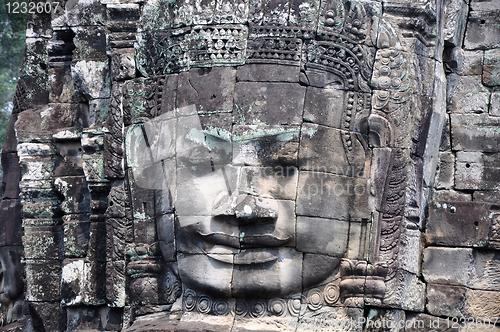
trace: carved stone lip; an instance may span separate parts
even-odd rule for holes
[[[233,235],[229,235],[221,233],[211,233],[203,234],[200,232],[198,232],[202,238],[206,241],[215,245],[220,245],[238,249],[257,248],[281,247],[291,241],[291,237],[285,237],[281,238],[270,234],[256,235],[247,235],[243,232],[240,233],[239,239]]]
[[[223,263],[238,265],[245,265],[262,264],[277,261],[280,256],[280,250],[277,248],[254,248],[252,249],[244,249],[239,252],[234,254],[214,253],[207,253],[208,257]],[[289,248],[290,251],[293,248]]]

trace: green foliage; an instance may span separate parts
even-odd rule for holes
[[[12,99],[19,74],[19,69],[22,60],[25,36],[27,14],[14,14],[8,13],[5,1],[0,7],[0,107],[3,109],[6,103],[13,100]]]
[[[7,127],[9,121],[10,113],[7,106],[12,101],[19,75],[19,69],[21,65],[23,54],[26,26],[27,14],[13,14],[7,12],[6,2],[11,0],[4,0],[0,5],[0,148],[3,144]],[[2,169],[0,165],[0,174],[2,173]]]

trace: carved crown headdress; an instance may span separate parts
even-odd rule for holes
[[[372,71],[373,53],[370,47],[374,43],[371,35],[372,19],[377,11],[373,4],[364,4],[353,1],[331,0],[316,1],[312,0],[211,0],[149,0],[144,7],[137,38],[136,49],[139,69],[145,77],[173,73],[199,67],[228,66],[238,66],[251,63],[272,63],[293,66],[300,66],[307,70],[326,71],[338,77],[338,81],[346,90],[370,91],[367,83]]]

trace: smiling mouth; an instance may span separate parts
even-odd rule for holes
[[[277,261],[281,255],[280,250],[287,249],[287,251],[293,248],[282,247],[290,242],[290,238],[280,238],[270,235],[248,236],[240,236],[240,238],[220,233],[211,233],[207,234],[200,234],[206,241],[214,244],[210,249],[206,250],[208,257],[217,261],[229,264],[242,265],[263,264]]]
[[[275,262],[284,254],[283,249],[287,252],[294,249],[292,248],[281,248],[281,250],[277,248],[264,248],[242,249],[238,252],[233,254],[221,253],[220,247],[214,247],[206,254],[210,258],[223,263],[238,265],[246,265],[263,264],[268,263]]]

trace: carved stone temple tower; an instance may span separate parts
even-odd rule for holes
[[[500,0],[60,0],[29,16],[23,65],[2,155],[4,194],[0,203],[1,331],[256,331],[354,331],[359,332],[392,331],[500,331]]]

